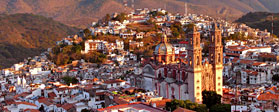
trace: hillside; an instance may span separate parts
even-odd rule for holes
[[[0,0],[0,13],[14,14],[15,13],[32,13],[41,15],[52,18],[63,23],[80,27],[84,27],[89,25],[92,21],[96,21],[108,13],[121,12],[132,10],[131,3],[132,0],[127,0],[128,6],[125,11],[125,7],[123,3],[124,0]],[[225,18],[229,20],[235,20],[245,14],[249,12],[261,11],[272,12],[279,12],[279,7],[278,9],[279,1],[277,0],[134,0],[135,8],[167,8],[168,11],[175,13],[177,12],[184,13],[184,2],[188,2],[188,12],[192,13],[205,14],[215,17],[220,17]]]
[[[8,67],[12,64],[22,60],[27,57],[37,55],[41,53],[41,51],[54,45],[56,41],[61,40],[61,38],[68,36],[66,35],[75,34],[78,30],[75,28],[69,27],[63,24],[46,17],[30,14],[14,14],[12,15],[0,15],[0,66]]]
[[[87,26],[93,21],[97,21],[100,16],[101,18],[104,14],[114,12],[123,12],[124,10],[124,6],[120,3],[117,2],[113,0],[1,0],[0,3],[0,13],[6,13],[10,14],[19,13],[31,13],[53,18],[56,20],[66,24],[71,25],[83,27]]]
[[[243,16],[237,20],[235,21],[239,23],[244,23],[253,28],[254,28],[258,29],[263,30],[267,29],[270,33],[272,29],[272,13],[262,12],[256,12],[252,13],[249,13]],[[279,13],[273,13],[274,17],[274,34],[279,35]]]

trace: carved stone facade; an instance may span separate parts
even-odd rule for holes
[[[135,86],[143,88],[150,91],[156,91],[158,95],[167,98],[173,99],[190,100],[196,102],[202,102],[202,90],[211,90],[215,91],[222,96],[222,76],[223,64],[222,60],[223,56],[223,49],[222,45],[221,32],[215,24],[214,27],[214,31],[211,32],[211,40],[210,51],[208,61],[206,59],[202,62],[202,49],[200,46],[200,33],[196,31],[195,26],[192,32],[188,35],[190,38],[188,49],[188,56],[186,61],[180,60],[180,63],[172,64],[160,64],[152,62],[147,62],[144,66],[142,75],[138,76],[132,76],[135,77]]]

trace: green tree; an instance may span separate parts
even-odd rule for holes
[[[174,22],[171,26],[171,28],[170,28],[174,37],[177,38],[181,36],[183,36],[184,32],[182,26],[180,22]]]
[[[272,76],[272,80],[276,82],[279,82],[279,75],[277,74]]]
[[[40,112],[45,112],[44,107],[42,104],[41,107],[39,109]]]
[[[100,64],[106,61],[107,58],[105,54],[97,52],[98,51],[94,51],[92,52],[91,52],[85,55],[84,58],[85,60],[89,62],[94,63]]]
[[[74,45],[72,48],[72,53],[80,53],[82,49],[82,45]]]
[[[90,110],[86,109],[82,109],[81,112],[92,112]]]
[[[192,30],[195,25],[195,24],[194,24],[191,23],[186,25],[183,27],[187,29],[186,30],[185,32],[187,33],[191,31],[192,31]]]
[[[103,20],[107,25],[109,21],[110,21],[111,17],[109,14],[108,14],[107,13]]]
[[[127,19],[126,16],[126,14],[125,13],[121,13],[119,14],[114,18],[112,19],[120,22],[122,22]]]
[[[90,35],[91,35],[91,31],[87,28],[83,30],[83,32],[86,38],[87,37]]]
[[[189,100],[184,100],[186,101],[182,100],[177,100],[175,99],[170,102],[167,102],[166,105],[166,110],[171,111],[173,111],[179,107],[188,109],[193,110],[199,112],[207,112],[207,108],[206,105],[202,104],[194,103]]]
[[[212,108],[210,107],[217,104],[221,104],[221,98],[222,96],[218,94],[214,91],[210,91],[204,90],[202,93],[203,104],[205,104],[208,108]]]
[[[74,77],[66,76],[61,79],[68,85],[70,85],[72,83],[73,84],[77,84],[78,82],[78,80]]]
[[[231,105],[229,104],[216,104],[218,105],[214,105],[211,107],[209,112],[230,112],[231,110]]]

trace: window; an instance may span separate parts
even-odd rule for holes
[[[176,79],[176,72],[177,71],[173,70],[173,79]]]
[[[189,60],[189,65],[192,66],[192,57],[190,55]]]
[[[201,57],[197,56],[197,65],[200,65],[200,59],[199,58]]]
[[[221,62],[221,55],[222,54],[218,53],[218,62]]]
[[[196,39],[196,45],[198,48],[199,45],[199,41],[197,37]]]

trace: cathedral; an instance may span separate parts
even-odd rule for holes
[[[161,43],[157,45],[154,52],[154,59],[144,62],[142,74],[131,76],[131,84],[150,91],[154,91],[160,96],[171,99],[189,100],[200,103],[202,102],[202,90],[208,90],[215,91],[222,96],[222,91],[223,81],[222,77],[223,65],[223,50],[221,32],[215,23],[213,29],[210,34],[210,41],[211,43],[209,47],[209,57],[203,60],[202,53],[202,49],[200,43],[200,34],[194,26],[192,31],[188,34],[189,42],[187,50],[187,58],[184,60],[177,58],[175,58],[174,51],[172,44],[168,43],[165,34],[162,38]]]

